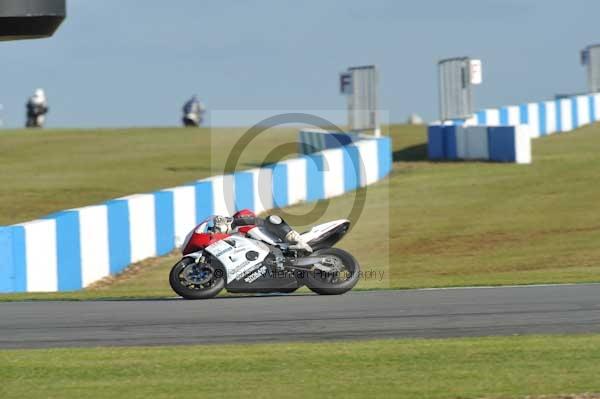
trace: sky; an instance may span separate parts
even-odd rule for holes
[[[376,64],[380,72],[380,107],[386,111],[391,122],[402,122],[413,112],[430,121],[438,116],[437,62],[446,57],[467,56],[483,59],[484,83],[475,89],[475,108],[506,105],[551,98],[556,94],[586,91],[586,71],[580,64],[579,51],[586,46],[600,41],[597,19],[600,14],[600,0],[338,0],[199,1],[195,0],[68,0],[68,17],[54,37],[44,40],[0,42],[0,102],[3,106],[0,116],[6,128],[23,125],[26,99],[38,87],[46,89],[51,109],[47,127],[173,126],[179,124],[181,105],[193,94],[198,94],[211,111],[227,111],[230,120],[218,121],[223,125],[246,125],[253,110],[344,110],[347,100],[339,94],[338,74],[352,65]]]

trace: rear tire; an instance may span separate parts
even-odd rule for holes
[[[341,295],[351,290],[358,283],[360,276],[360,266],[357,260],[349,253],[343,250],[336,248],[329,248],[317,251],[312,255],[325,257],[329,256],[332,260],[336,260],[340,262],[344,270],[340,270],[337,275],[334,273],[325,273],[321,271],[314,271],[306,274],[305,279],[306,286],[312,291],[320,295]],[[348,277],[346,279],[340,280],[341,275]]]
[[[195,261],[191,258],[184,258],[174,265],[170,273],[169,278],[170,285],[174,292],[186,299],[194,300],[203,299],[207,299],[215,297],[225,286],[225,281],[223,269],[219,267],[214,267],[211,265],[198,265],[194,268]],[[207,273],[205,283],[193,284],[188,280],[190,275],[195,277],[195,272],[200,273]]]

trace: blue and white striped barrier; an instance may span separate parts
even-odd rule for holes
[[[578,128],[600,120],[600,94],[592,94],[569,97],[555,100],[502,107],[498,109],[487,109],[477,112],[474,118],[463,122],[467,125],[506,126],[527,125],[532,138],[540,137],[557,133],[569,132]]]
[[[307,155],[313,153],[321,151],[326,149],[339,148],[358,141],[362,139],[362,135],[354,133],[335,132],[318,129],[305,129],[300,131],[299,140],[299,153]]]
[[[499,126],[495,127],[479,126],[431,125],[428,131],[428,155],[430,160],[487,160],[497,162],[508,162],[526,164],[531,162],[531,147],[529,133],[526,126]]]
[[[529,103],[479,111],[471,119],[456,121],[446,121],[441,125],[446,126],[484,127],[489,128],[487,134],[502,139],[496,143],[503,143],[507,140],[513,140],[515,144],[514,154],[511,147],[503,144],[496,151],[496,144],[488,140],[488,154],[496,154],[495,160],[493,156],[472,158],[461,153],[456,155],[451,151],[452,144],[446,144],[450,149],[445,153],[441,152],[440,128],[436,125],[431,125],[430,130],[429,154],[431,159],[480,159],[496,161],[500,158],[508,162],[527,163],[531,162],[531,154],[527,155],[527,151],[531,152],[531,145],[526,142],[526,137],[536,138],[558,133],[568,132],[600,120],[600,94],[590,94],[534,103]],[[464,140],[461,135],[481,137],[477,141],[482,148],[485,139],[483,134],[469,133],[458,131],[458,148]],[[456,134],[449,130],[448,137],[443,139],[450,142]],[[497,130],[496,127],[515,127],[514,132],[510,130]],[[506,149],[510,153],[500,156]]]
[[[145,194],[137,194],[109,201],[103,204],[59,212],[42,219],[0,228],[0,292],[47,292],[79,290],[104,277],[116,274],[132,263],[151,257],[165,255],[181,244],[189,231],[200,221],[213,214],[230,215],[240,209],[251,208],[258,212],[334,197],[381,180],[390,173],[392,165],[391,140],[387,137],[359,140],[345,146],[287,160],[262,168],[247,170],[230,175],[213,177],[182,186]]]

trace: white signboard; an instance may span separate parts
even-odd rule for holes
[[[472,59],[474,60],[470,60],[470,80],[471,84],[476,85],[477,85],[481,84],[483,80],[482,69],[482,64],[481,60],[480,60]]]
[[[353,67],[340,74],[340,92],[348,97],[348,124],[351,131],[360,131],[373,130],[377,137],[380,133],[377,109],[378,85],[378,75],[377,68],[373,65]]]

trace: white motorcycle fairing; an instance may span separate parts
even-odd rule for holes
[[[307,242],[318,240],[322,237],[327,236],[328,234],[344,225],[349,225],[350,221],[343,219],[325,223],[320,225],[315,226],[310,230],[300,235],[304,238],[304,240]]]
[[[207,247],[206,251],[212,255],[222,264],[226,271],[227,276],[226,281],[229,283],[235,280],[239,280],[249,275],[257,269],[258,269],[270,252],[267,246],[258,241],[241,236],[233,235],[225,239],[217,242]]]

